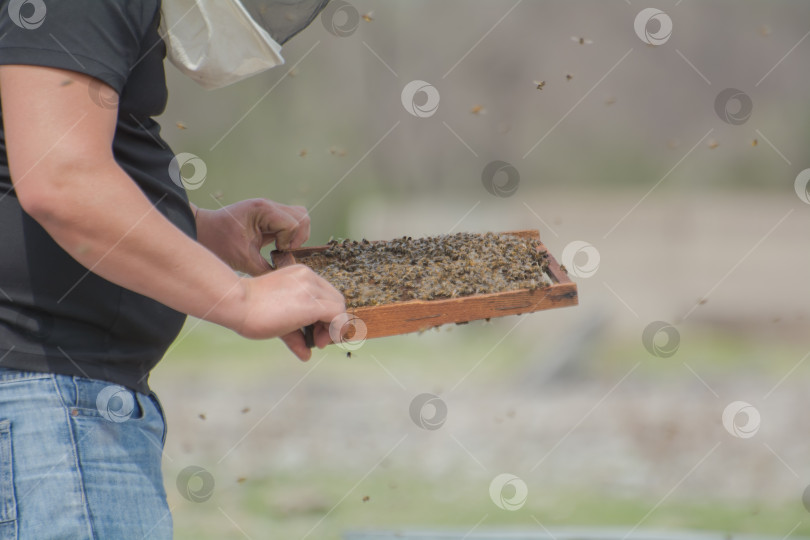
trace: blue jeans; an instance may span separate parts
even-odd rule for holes
[[[0,540],[57,539],[169,539],[172,535],[172,521],[163,484],[161,460],[165,435],[165,423],[162,409],[154,394],[144,395],[106,382],[77,377],[20,371],[0,368]]]

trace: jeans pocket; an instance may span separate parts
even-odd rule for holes
[[[1,420],[0,425],[0,540],[17,540],[17,524],[16,501],[14,489],[11,435],[11,425],[9,420]]]
[[[55,377],[64,406],[70,411],[73,416],[92,417],[100,417],[110,422],[119,423],[142,418],[143,411],[134,391],[119,385],[98,380],[76,377],[58,375]]]
[[[162,446],[165,446],[167,431],[168,426],[167,425],[165,413],[162,404],[159,399],[155,392],[151,391],[148,396],[154,404],[163,422]]]

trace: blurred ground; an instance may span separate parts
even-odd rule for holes
[[[208,324],[192,320],[178,343],[151,379],[166,406],[170,425],[165,467],[179,538],[241,538],[240,527],[250,537],[293,538],[315,527],[311,538],[336,538],[341,530],[366,526],[453,525],[470,528],[476,523],[536,526],[532,516],[546,525],[636,525],[688,527],[785,535],[799,522],[795,533],[810,534],[810,515],[802,507],[802,493],[809,479],[807,421],[803,414],[808,370],[804,363],[807,293],[793,288],[808,271],[806,258],[775,264],[799,243],[796,224],[773,231],[767,243],[733,268],[780,217],[776,202],[731,196],[720,202],[689,205],[690,220],[670,244],[660,240],[666,229],[678,230],[683,206],[669,201],[650,204],[627,225],[633,241],[602,247],[602,265],[594,278],[580,279],[580,307],[367,342],[349,358],[336,346],[316,353],[310,365],[298,365],[279,344],[248,342]],[[675,321],[732,269],[730,273],[687,320],[679,323],[680,349],[670,358],[655,358],[642,346],[641,331],[655,318]],[[526,507],[514,513],[497,509],[488,498],[488,483],[502,471],[518,475],[530,488]],[[191,464],[203,466],[217,479],[213,498],[197,505],[180,497],[171,482],[179,470]],[[763,417],[759,432],[751,439],[735,439],[722,427],[722,409],[736,399],[752,403]],[[418,428],[407,414],[410,401],[423,391],[439,395],[449,408],[446,423],[435,432]],[[579,212],[597,213],[598,207],[561,202],[559,232],[575,230]],[[658,281],[639,287],[633,274],[620,271],[626,259],[655,272]],[[761,211],[752,220],[736,211],[756,202]],[[782,297],[780,314],[755,308]],[[689,228],[710,220],[717,226],[699,226],[706,234],[687,234]],[[612,292],[619,291],[638,319]],[[689,258],[672,258],[673,253],[691,253]]]
[[[351,528],[451,526],[463,531],[480,528],[584,525],[761,533],[778,538],[810,534],[810,516],[801,499],[810,479],[806,406],[810,256],[806,242],[810,213],[793,181],[807,167],[810,115],[807,105],[810,3],[787,0],[762,2],[470,0],[389,2],[358,0],[343,5],[342,18],[318,20],[283,48],[287,65],[221,91],[204,92],[169,69],[170,104],[162,119],[164,136],[176,152],[192,152],[205,162],[207,177],[189,197],[207,209],[258,196],[307,206],[312,217],[312,244],[334,237],[375,238],[536,228],[557,258],[572,241],[588,242],[596,259],[579,254],[566,266],[575,271],[597,262],[594,275],[578,278],[580,307],[367,342],[349,358],[333,346],[302,366],[278,343],[247,342],[222,329],[192,320],[150,380],[165,403],[170,424],[164,467],[178,538],[335,538]],[[515,474],[529,489],[524,507],[502,511],[489,496],[490,481],[501,473]],[[447,420],[437,430],[420,429],[408,414],[413,398],[428,391],[447,405]],[[659,7],[672,22],[672,34],[656,47],[645,42],[633,23],[644,7]],[[520,174],[517,192],[500,198],[486,190],[483,170],[493,160],[506,161]],[[433,86],[441,97],[436,113],[420,118],[407,110],[425,102],[403,103],[402,90],[415,79]],[[177,486],[178,473],[192,464],[203,467],[216,483],[201,503],[188,500],[187,486]],[[723,425],[723,411],[738,400],[760,415],[751,430],[744,412]],[[674,343],[659,335],[645,346],[641,335],[657,320],[676,331]],[[751,101],[747,116],[741,101],[717,102],[728,87]],[[348,33],[335,32],[353,13],[358,24]],[[660,31],[653,21],[643,31]]]

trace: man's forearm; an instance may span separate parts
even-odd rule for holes
[[[48,197],[26,208],[63,249],[91,271],[114,283],[154,299],[179,311],[235,329],[240,327],[245,290],[241,279],[211,252],[190,238],[168,221],[150,202],[120,167],[112,160],[99,165],[71,167],[54,186]]]

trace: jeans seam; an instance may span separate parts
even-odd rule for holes
[[[3,459],[1,465],[8,469],[0,474],[0,489],[8,491],[4,495],[4,500],[0,503],[5,507],[6,503],[9,503],[11,507],[8,515],[6,515],[6,508],[3,509],[3,514],[0,518],[0,526],[7,528],[13,523],[14,529],[14,534],[13,538],[17,539],[18,529],[17,500],[16,495],[16,487],[14,479],[14,454],[11,427],[11,420],[4,419],[0,421],[4,428],[2,436],[0,434],[0,444],[5,445],[1,452]]]
[[[153,403],[155,405],[163,424],[163,431],[161,439],[161,444],[165,449],[165,444],[167,436],[168,430],[168,424],[166,418],[165,412],[161,403],[157,395],[154,391],[150,391],[147,396]]]
[[[89,514],[88,500],[85,488],[83,475],[78,454],[78,446],[74,430],[74,424],[71,417],[69,409],[55,376],[51,377],[52,383],[62,403],[65,422],[70,439],[70,453],[73,460],[73,465],[76,473],[81,495],[81,499],[84,517],[87,528],[88,537],[97,540],[93,529],[91,516]],[[69,380],[73,384],[78,398],[78,391],[74,378],[70,376]]]
[[[50,379],[55,391],[59,398],[60,403],[67,413],[70,406],[65,398],[58,382],[55,376],[51,373]]]

